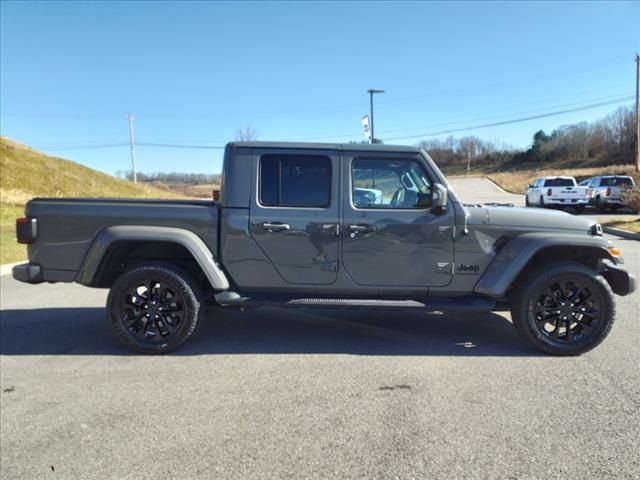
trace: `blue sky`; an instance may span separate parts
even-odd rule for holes
[[[261,140],[362,141],[360,118],[368,112],[367,87],[386,89],[376,100],[376,135],[388,143],[411,144],[421,141],[419,135],[570,108],[635,94],[634,52],[640,49],[640,2],[471,2],[467,3],[403,2],[276,2],[179,2],[47,2],[37,3],[2,1],[0,9],[0,117],[2,134],[40,149],[110,173],[130,168],[128,147],[73,149],[69,147],[128,143],[127,111],[134,112],[136,137],[139,142],[221,145],[233,139],[234,131],[250,123]],[[175,149],[140,146],[137,150],[139,171],[219,172],[221,150]],[[456,137],[472,134],[487,140],[524,147],[537,129],[549,130],[564,124],[601,118],[618,107],[609,106],[502,126],[453,133]]]

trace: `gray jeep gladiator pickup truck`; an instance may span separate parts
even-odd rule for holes
[[[515,328],[530,345],[549,354],[576,355],[596,347],[608,334],[614,321],[614,294],[627,295],[635,290],[635,278],[621,268],[622,253],[603,237],[601,226],[593,221],[562,212],[517,208],[507,205],[463,205],[427,153],[417,148],[396,146],[243,142],[227,144],[224,160],[220,201],[33,198],[26,207],[26,217],[17,220],[17,240],[28,245],[29,262],[13,268],[13,277],[24,282],[78,282],[89,287],[108,288],[107,316],[114,333],[126,346],[142,353],[165,353],[179,347],[193,334],[208,303],[223,307],[254,307],[258,306],[411,309],[475,312],[510,309]]]

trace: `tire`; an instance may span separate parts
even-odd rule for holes
[[[545,198],[541,195],[539,200],[539,204],[540,208],[545,208],[544,199]]]
[[[109,324],[119,341],[128,348],[140,353],[151,354],[161,354],[170,352],[181,346],[195,331],[203,314],[204,306],[203,296],[196,283],[188,273],[177,267],[169,264],[142,264],[124,273],[114,282],[107,299],[107,311]]]
[[[612,290],[606,280],[594,270],[582,264],[571,262],[557,262],[543,265],[527,274],[519,282],[512,297],[511,312],[514,325],[519,334],[534,348],[545,353],[564,356],[579,355],[593,349],[603,341],[609,333],[615,320],[615,307]],[[577,298],[579,302],[571,302]]]
[[[600,196],[597,196],[595,202],[595,207],[597,212],[602,212],[604,211],[604,207],[602,203],[601,198]]]
[[[525,195],[525,207],[531,207],[531,205],[529,201],[528,195]]]

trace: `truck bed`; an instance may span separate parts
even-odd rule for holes
[[[26,217],[37,217],[37,229],[38,233],[36,241],[28,246],[30,262],[44,266],[43,281],[73,281],[81,267],[88,251],[100,231],[112,226],[146,226],[186,228],[202,239],[212,252],[217,252],[218,242],[218,206],[214,201],[185,200],[83,198],[35,198],[26,205]]]

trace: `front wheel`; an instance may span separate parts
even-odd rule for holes
[[[107,309],[109,322],[117,338],[127,347],[138,352],[149,354],[160,354],[169,352],[181,346],[194,332],[202,315],[204,304],[202,296],[195,282],[186,272],[172,265],[156,264],[146,264],[135,267],[124,273],[114,282],[107,299]]]
[[[593,349],[603,341],[610,331],[615,319],[615,307],[611,288],[602,276],[587,266],[571,262],[560,262],[542,266],[526,275],[519,283],[512,298],[511,309],[513,323],[519,333],[530,345],[543,352],[558,355],[578,355]]]
[[[525,206],[527,207],[531,207],[531,204],[529,200],[528,195],[525,195]]]

